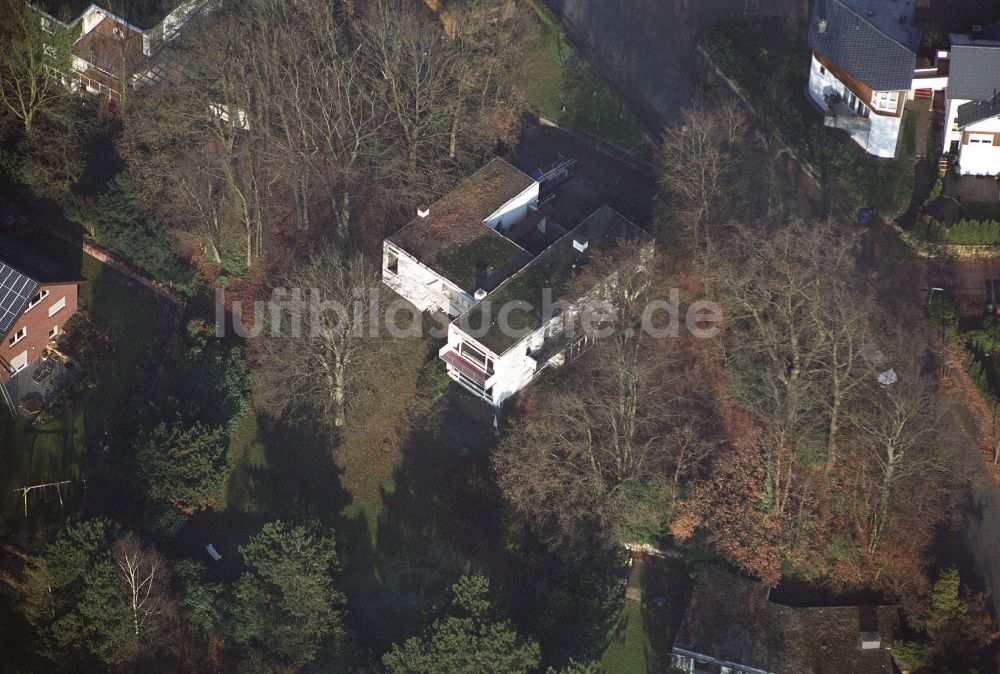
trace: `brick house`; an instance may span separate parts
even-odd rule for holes
[[[7,392],[7,384],[38,361],[52,342],[61,334],[68,320],[78,309],[78,291],[81,280],[73,278],[39,253],[12,237],[0,239],[0,388],[9,407],[14,406]]]

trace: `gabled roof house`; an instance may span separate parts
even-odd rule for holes
[[[592,255],[607,252],[623,239],[650,238],[643,231],[605,205],[567,233],[539,207],[539,182],[501,159],[494,159],[429,208],[420,210],[416,218],[384,242],[382,281],[422,311],[442,312],[453,319],[448,327],[447,343],[438,351],[452,379],[481,399],[498,409],[548,368],[558,366],[585,346],[584,337],[566,329],[566,317],[580,298],[572,297],[572,279]],[[549,242],[535,255],[521,245],[530,240]]]
[[[946,120],[942,151],[957,156],[960,173],[967,175],[1000,175],[1000,23],[972,35],[951,35],[946,107]]]
[[[916,0],[816,0],[808,31],[808,43],[812,51],[809,81],[807,89],[810,100],[825,113],[825,126],[844,130],[855,142],[871,155],[888,158],[896,156],[905,101],[913,86],[920,32],[913,24]]]

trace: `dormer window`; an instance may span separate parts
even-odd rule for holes
[[[49,290],[42,290],[35,294],[29,302],[26,310],[29,310],[38,304],[49,296]]]

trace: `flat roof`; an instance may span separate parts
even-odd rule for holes
[[[799,674],[803,672],[849,672],[853,674],[891,674],[895,671],[888,650],[898,632],[898,614],[893,606],[789,607],[770,602],[761,583],[721,571],[710,571],[699,578],[693,591],[686,614],[674,643],[674,649],[779,674]],[[882,647],[868,650],[859,648],[862,631],[879,634]]]
[[[499,356],[522,340],[526,334],[542,326],[546,317],[542,314],[546,288],[551,290],[550,302],[572,301],[567,292],[574,274],[574,266],[579,269],[593,253],[607,253],[623,240],[647,237],[646,233],[609,206],[603,206],[544,251],[536,258],[492,292],[481,302],[455,320],[457,326],[471,335],[480,333],[487,314],[491,320],[489,330],[475,340]],[[510,331],[501,330],[498,324],[498,311],[509,302],[523,302],[531,305],[530,310],[512,311],[508,317]],[[574,245],[575,240],[587,241],[587,249],[581,253]]]
[[[481,286],[488,292],[531,259],[530,253],[484,224],[484,220],[537,182],[501,158],[495,158],[466,179],[453,190],[432,205],[426,218],[418,216],[389,238],[390,242],[471,294]]]

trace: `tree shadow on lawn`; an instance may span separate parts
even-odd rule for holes
[[[339,514],[350,501],[350,496],[341,486],[339,469],[333,461],[328,435],[308,422],[288,424],[264,417],[258,423],[256,440],[264,447],[264,464],[243,466],[246,507],[198,511],[190,517],[176,538],[175,554],[206,561],[214,576],[221,580],[235,580],[243,570],[242,560],[238,549],[267,522],[280,519],[288,521],[315,520],[335,531],[339,551],[343,559],[347,538],[353,538]],[[204,548],[211,542],[224,558],[217,563],[211,561]]]
[[[402,459],[394,474],[394,488],[381,490],[382,508],[377,517],[374,548],[361,537],[368,534],[368,524],[362,514],[340,524],[345,541],[345,581],[349,602],[349,613],[367,648],[374,653],[385,652],[391,644],[421,631],[429,608],[445,602],[448,589],[460,575],[475,570],[488,570],[502,558],[502,503],[490,473],[489,453],[496,441],[487,417],[461,395],[448,395],[447,408],[437,433],[413,430],[402,448]]]

